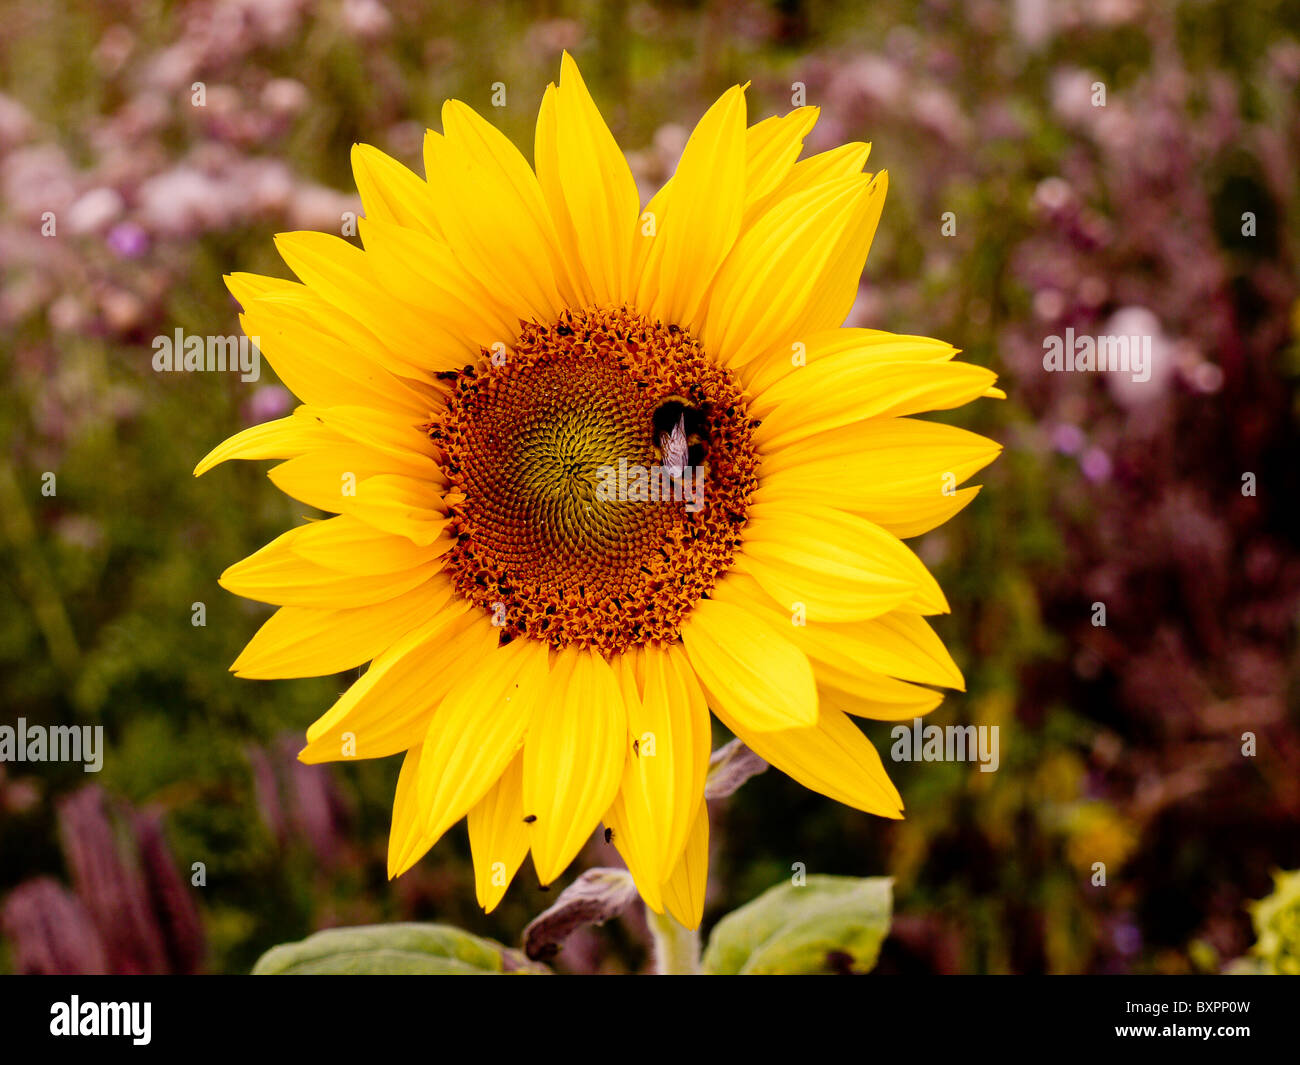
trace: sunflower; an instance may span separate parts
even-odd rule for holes
[[[351,158],[364,209],[357,245],[319,232],[280,234],[276,247],[300,282],[237,273],[227,278],[245,329],[301,404],[290,416],[242,431],[202,459],[196,475],[227,459],[278,459],[269,479],[292,498],[334,516],[296,526],[221,575],[227,591],[279,607],[230,668],[248,679],[327,675],[371,665],[308,731],[303,762],[404,755],[396,789],[389,852],[390,877],[409,869],[452,825],[467,817],[480,905],[495,908],[529,852],[542,885],[559,877],[602,821],[648,906],[694,929],[702,914],[709,834],[704,791],[714,716],[760,756],[809,788],[868,813],[898,819],[903,802],[854,717],[893,721],[928,713],[963,676],[924,618],[950,609],[938,584],[903,540],[938,526],[972,500],[977,487],[956,488],[996,456],[997,444],[957,428],[908,417],[999,393],[989,370],[954,360],[955,348],[935,339],[844,327],[885,198],[887,175],[862,173],[870,145],[854,143],[799,159],[818,110],[805,106],[747,127],[744,87],[728,89],[695,126],[673,176],[643,209],[631,170],[568,55],[537,116],[533,168],[503,134],[461,102],[449,101],[424,143],[425,180],[370,146],[356,145]]]

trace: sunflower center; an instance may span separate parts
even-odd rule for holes
[[[674,641],[683,618],[731,563],[756,480],[757,457],[742,392],[730,373],[713,363],[686,330],[651,321],[625,308],[568,312],[553,325],[526,324],[513,351],[485,352],[486,364],[445,375],[450,387],[446,408],[429,426],[430,437],[440,445],[452,489],[465,497],[450,509],[456,543],[448,555],[448,570],[459,593],[492,613],[506,640],[527,635],[559,647],[576,644],[615,654],[642,643]]]

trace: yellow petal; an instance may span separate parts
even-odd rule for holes
[[[425,546],[433,545],[443,534],[449,524],[443,498],[436,486],[427,481],[400,475],[381,474],[358,481],[355,496],[343,499],[343,510],[378,529],[407,538],[416,545]]]
[[[622,857],[647,907],[660,914],[664,909],[661,886],[668,874],[661,857],[662,830],[660,812],[650,808],[637,764],[642,737],[632,735],[630,731],[626,738],[625,761],[621,785],[611,806],[604,816],[607,837]],[[620,656],[614,663],[629,720],[640,713],[641,691],[645,682],[645,649],[636,649]]]
[[[682,626],[682,640],[693,669],[710,696],[710,706],[725,705],[732,715],[754,729],[769,730],[811,724],[817,720],[817,697],[812,669],[805,654],[779,631],[731,603],[715,600],[700,600]]]
[[[670,178],[653,196],[640,215],[636,241],[633,245],[630,290],[638,293],[637,300],[646,300],[645,307],[653,299],[658,280],[663,248],[658,239],[659,224],[666,216],[669,204],[672,198],[672,182]]]
[[[250,427],[231,437],[209,452],[195,467],[194,476],[200,476],[215,466],[232,459],[257,459],[276,458],[287,459],[307,452],[331,436],[293,415]]]
[[[468,813],[468,829],[475,872],[477,901],[487,914],[497,907],[527,854],[528,838],[522,794],[522,773],[523,757],[519,752],[498,780]]]
[[[306,288],[301,283],[279,278],[243,272],[234,272],[223,277],[229,291],[243,309],[247,309],[251,302],[264,296],[297,292]]]
[[[530,844],[539,878],[544,885],[556,879],[572,861],[615,799],[624,766],[627,731],[625,702],[612,668],[597,652],[567,648],[553,666],[551,686],[534,711],[525,746],[523,791],[526,810],[537,819],[530,824]]]
[[[388,355],[380,340],[305,287],[295,283],[290,290],[280,290],[255,299],[240,298],[246,312],[240,318],[241,325],[288,389],[306,403],[328,406],[347,402],[426,418],[436,402],[431,392],[425,396],[393,373],[406,372],[406,365]],[[227,279],[233,293],[238,289],[234,275]]]
[[[386,650],[449,602],[452,587],[445,574],[439,573],[410,591],[380,603],[341,610],[328,610],[298,607],[281,607],[260,628],[230,668],[238,676],[250,679],[273,679],[331,675],[363,664]]]
[[[625,158],[590,95],[575,62],[566,52],[562,58],[561,79],[555,97],[555,152],[537,158],[539,177],[545,167],[558,165],[560,171],[540,179],[553,213],[570,220],[577,261],[585,271],[596,303],[619,305],[632,297],[628,287],[633,244],[636,239],[640,200],[635,181]]]
[[[296,411],[297,417],[315,421],[340,437],[357,442],[414,469],[424,471],[436,464],[421,459],[433,459],[438,453],[432,441],[421,426],[425,421],[394,414],[391,410],[349,405],[319,406],[305,405]]]
[[[390,573],[361,575],[331,569],[301,557],[294,549],[296,540],[305,532],[306,526],[286,532],[258,551],[228,568],[221,576],[218,583],[233,594],[265,603],[332,609],[364,606],[394,598],[427,581],[442,565],[437,557],[422,564]]]
[[[423,834],[423,822],[418,803],[416,786],[419,773],[421,746],[418,741],[406,751],[399,775],[394,800],[388,850],[388,875],[390,879],[402,874],[424,855],[436,840]]]
[[[791,173],[804,164],[793,165],[801,150],[803,140],[815,125],[819,112],[817,107],[799,107],[783,116],[772,116],[749,126],[745,135],[745,151],[744,206],[741,230],[746,230],[763,211],[759,206],[770,203],[774,190],[786,187]],[[633,280],[639,281],[653,241],[644,234],[633,246]],[[652,199],[646,212],[657,220],[664,217],[674,181],[670,178]]]
[[[837,178],[861,173],[870,154],[871,144],[862,142],[849,142],[800,161],[791,169],[790,173],[779,189],[780,193],[791,194]]]
[[[850,687],[839,687],[820,683],[824,674],[832,672],[829,668],[818,665],[819,697],[823,710],[832,710],[858,717],[881,721],[908,721],[928,714],[943,702],[943,693],[874,674],[874,681],[862,684],[862,675],[856,675],[842,681]],[[882,691],[882,685],[895,685],[894,691]]]
[[[962,674],[937,636],[922,616],[898,610],[870,619],[837,625],[808,620],[800,611],[786,612],[749,575],[732,571],[716,584],[711,597],[729,603],[788,633],[790,639],[808,655],[821,682],[823,666],[829,666],[850,678],[861,672],[965,690]]]
[[[741,376],[751,397],[749,407],[752,414],[763,418],[782,399],[787,399],[791,393],[778,393],[775,400],[768,398],[767,391],[779,381],[789,378],[788,386],[796,392],[803,387],[800,375],[805,366],[842,353],[853,352],[855,361],[862,364],[889,362],[942,362],[952,360],[958,350],[948,343],[931,338],[896,334],[879,330],[859,328],[833,328],[814,332],[784,348],[778,349],[747,364],[741,370]]]
[[[682,855],[703,791],[709,763],[711,734],[708,708],[691,667],[680,648],[652,646],[637,652],[644,670],[644,681],[639,684],[624,677],[625,694],[631,685],[636,687],[626,699],[630,750],[620,791],[625,803],[624,819],[627,832],[644,840],[644,878],[659,881],[666,880]],[[625,664],[633,656],[623,655]]]
[[[438,837],[463,817],[500,778],[520,748],[533,711],[547,686],[547,644],[532,639],[519,639],[499,648],[485,659],[476,671],[462,673],[435,710],[424,740],[417,791],[428,834]]]
[[[888,185],[888,172],[882,171],[874,177],[841,231],[797,322],[796,333],[803,333],[842,325],[856,302],[866,261],[883,211]]]
[[[752,205],[763,199],[785,181],[801,152],[804,138],[810,133],[818,118],[819,108],[806,106],[797,108],[783,116],[772,116],[749,127],[746,134],[745,204],[747,213]]]
[[[566,269],[564,278],[559,280],[562,296],[576,306],[589,306],[595,302],[593,285],[579,249],[576,225],[570,212],[562,180],[557,111],[558,87],[552,82],[544,91],[535,128],[534,155],[537,178],[553,222],[557,240]],[[636,242],[632,247],[634,261],[644,242]]]
[[[435,372],[451,370],[463,365],[467,355],[478,356],[478,347],[438,324],[433,318],[401,300],[377,282],[374,265],[367,253],[337,236],[313,232],[279,233],[274,240],[278,251],[294,273],[337,310],[350,317],[378,338],[404,375],[431,384]]]
[[[359,575],[373,575],[393,573],[420,566],[444,554],[453,543],[445,538],[425,546],[414,544],[408,539],[376,528],[350,515],[341,515],[327,520],[312,522],[300,530],[293,544],[293,552],[310,562],[340,572]]]
[[[869,510],[863,506],[860,512],[882,528],[901,539],[917,537],[945,523],[971,503],[979,492],[982,486],[969,486],[947,495],[916,497],[905,497],[892,501],[882,501],[871,506]]]
[[[444,138],[425,138],[427,177],[441,208],[439,216],[450,247],[464,266],[494,294],[507,320],[532,319],[545,323],[554,321],[563,305],[556,283],[555,268],[561,263],[558,242],[537,181],[530,168],[510,142],[463,103],[449,100],[443,109]]]
[[[870,144],[856,142],[846,144],[797,162],[774,188],[747,204],[744,226],[747,230],[756,220],[779,203],[817,186],[839,178],[860,174],[870,152]]]
[[[355,496],[356,487],[362,480],[389,472],[393,463],[372,449],[357,445],[340,444],[310,451],[272,467],[267,474],[272,483],[281,491],[292,498],[323,511],[334,513],[343,513]]]
[[[798,505],[805,501],[820,502],[861,515],[898,535],[897,529],[931,528],[933,520],[951,516],[974,495],[970,490],[959,497],[955,487],[994,460],[1002,449],[996,442],[955,427],[907,418],[871,419],[810,437],[773,451],[763,462],[760,486],[753,501]]]
[[[816,636],[825,640],[832,653],[879,673],[915,682],[965,690],[964,678],[942,642],[924,618],[916,614],[897,611],[871,620],[848,625],[819,628]]]
[[[435,708],[459,676],[479,670],[496,649],[500,630],[492,626],[490,617],[478,610],[467,612],[463,600],[454,600],[420,628],[413,630],[373,661],[371,667],[307,731],[308,746],[298,755],[301,762],[314,763],[351,758],[374,758],[396,753],[422,742]]]
[[[958,670],[932,633],[922,648],[905,648],[873,641],[873,622],[833,625],[807,621],[800,612],[784,616],[769,595],[747,575],[733,571],[715,586],[712,597],[737,605],[785,632],[809,656],[817,683],[819,709],[830,708],[857,716],[883,720],[905,720],[928,713],[942,702],[942,694],[887,674],[898,667],[906,674],[939,678],[936,682],[962,687],[964,683]],[[894,614],[885,617],[921,620],[914,615]]]
[[[701,119],[689,139],[672,179],[671,188],[655,219],[656,233],[644,268],[637,302],[652,317],[693,327],[708,289],[739,233],[744,203],[744,181],[746,162],[745,99],[743,89],[737,85],[726,92]]]
[[[716,277],[700,339],[713,358],[733,369],[776,349],[788,351],[790,345],[812,332],[842,324],[826,318],[819,291],[827,286],[837,294],[842,290],[843,259],[840,242],[869,205],[875,193],[864,177],[854,176],[825,184],[778,205],[741,235]]]
[[[947,613],[948,604],[933,577],[912,551],[891,535],[865,519],[820,504],[780,505],[764,503],[751,505],[742,552],[734,565],[737,572],[749,573],[786,611],[796,611],[802,603],[807,619],[822,622],[861,621],[899,608],[921,613]]]
[[[774,732],[753,729],[729,714],[725,705],[713,704],[714,712],[730,730],[758,755],[803,785],[830,798],[866,812],[893,819],[901,818],[902,800],[887,774],[877,751],[847,716],[836,710],[824,706],[816,726]]]
[[[642,822],[630,820],[627,811],[627,797],[620,788],[613,803],[602,819],[610,835],[610,841],[615,846],[626,865],[646,906],[657,913],[664,913],[664,906],[660,877],[654,871],[653,841],[644,835]]]
[[[467,343],[467,355],[479,348],[491,349],[496,342],[511,343],[517,331],[517,320],[507,319],[498,300],[457,260],[449,245],[417,231],[364,218],[359,220],[358,230],[375,273],[376,281],[393,295],[418,308],[448,334],[463,338]]]
[[[924,411],[956,408],[980,396],[996,376],[988,369],[961,362],[932,362],[860,363],[850,352],[811,363],[769,390],[764,399],[778,398],[769,414],[760,415],[761,425],[754,430],[754,438],[765,454],[774,454],[782,447],[804,438],[872,418],[896,417]]]
[[[361,197],[366,218],[418,230],[435,237],[441,236],[432,194],[427,184],[416,174],[375,147],[365,144],[353,144],[351,156],[354,178]]]
[[[407,496],[421,507],[438,510],[445,477],[434,463],[425,457],[413,455],[403,459],[360,444],[342,441],[338,444],[316,449],[290,459],[271,468],[267,475],[274,485],[290,497],[322,510],[338,514],[352,509],[365,517],[363,511],[370,502],[379,504],[386,491],[391,494],[394,490],[387,481],[376,482],[365,502],[359,502],[361,485],[375,477],[400,477]]]
[[[958,484],[992,461],[1001,452],[1001,444],[958,427],[910,418],[884,418],[860,422],[789,445],[765,457],[762,469],[764,483],[779,476],[793,480],[796,473],[824,487],[828,482],[820,462],[846,463],[842,480],[861,480],[860,491],[875,491],[877,483],[886,485],[889,492],[913,492],[939,482],[944,471],[953,473]]]
[[[707,884],[709,829],[707,804],[701,799],[693,823],[688,843],[671,876],[663,886],[662,896],[669,913],[686,928],[693,930],[699,927],[702,919]]]

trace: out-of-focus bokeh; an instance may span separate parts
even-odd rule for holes
[[[890,170],[890,196],[850,323],[945,338],[999,373],[1009,396],[946,417],[1006,444],[974,505],[915,545],[945,586],[954,612],[936,623],[970,682],[928,720],[1000,727],[1000,766],[891,762],[888,725],[869,727],[907,801],[898,824],[849,811],[769,771],[717,808],[707,921],[791,875],[791,870],[896,877],[896,918],[880,972],[1171,972],[1220,970],[1254,942],[1248,903],[1271,891],[1273,869],[1300,867],[1297,401],[1300,233],[1300,5],[1229,0],[1054,0],[834,3],[829,0],[429,2],[231,0],[173,3],[0,0],[0,687],[0,723],[103,725],[104,767],[96,776],[73,764],[0,763],[0,971],[245,971],[265,948],[325,926],[406,919],[447,921],[510,943],[548,902],[527,865],[497,913],[477,910],[463,825],[398,882],[387,882],[384,857],[397,760],[315,768],[295,762],[303,731],[351,678],[250,683],[226,669],[269,610],[225,594],[215,576],[302,516],[253,463],[229,464],[195,482],[195,460],[235,430],[288,412],[294,400],[272,377],[153,372],[154,337],[238,333],[237,310],[220,277],[236,269],[288,276],[270,241],[284,229],[338,231],[359,205],[348,170],[351,143],[369,141],[419,170],[421,138],[447,96],[465,100],[503,128],[530,157],[536,107],[565,47],[575,55],[648,196],[671,171],[691,124],[727,85],[748,80],[750,119],[788,110],[796,92],[822,109],[809,149],[872,140],[871,169]],[[1151,336],[1152,377],[1043,371],[1044,337],[1075,334]],[[575,935],[557,961],[568,970],[622,972],[645,965],[646,940],[635,918]],[[610,864],[612,850],[596,840],[576,865]]]

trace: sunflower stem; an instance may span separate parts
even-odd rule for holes
[[[667,913],[658,914],[647,907],[646,914],[654,945],[655,973],[660,975],[679,974],[694,975],[699,973],[700,945],[698,930],[687,929]]]

